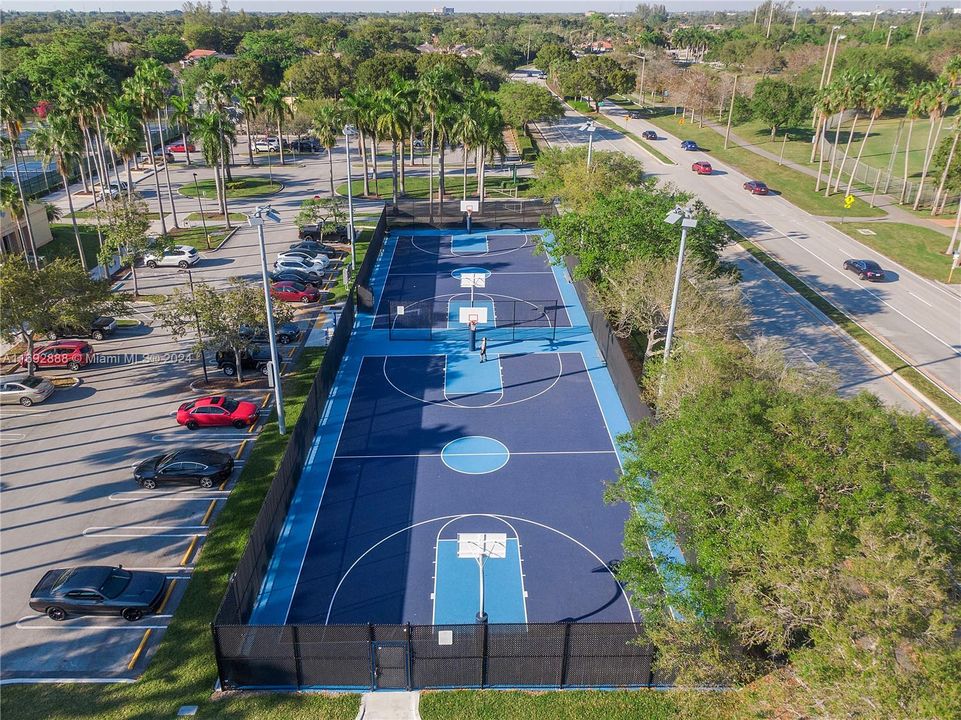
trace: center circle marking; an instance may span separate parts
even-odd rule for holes
[[[502,443],[492,438],[484,436],[466,436],[451,441],[441,450],[441,458],[445,465],[454,471],[465,474],[477,475],[490,473],[500,469],[509,462],[510,454],[508,448]]]

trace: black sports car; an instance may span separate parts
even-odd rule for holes
[[[878,281],[884,280],[885,274],[882,268],[876,262],[869,260],[849,259],[843,262],[843,269],[850,271],[858,275],[859,279],[865,280]]]
[[[169,483],[180,484],[198,484],[204,488],[209,488],[220,483],[231,475],[234,464],[233,458],[225,453],[202,448],[184,448],[153,457],[140,463],[134,470],[134,477],[141,487],[152,490],[159,484]]]
[[[310,285],[320,288],[323,284],[323,277],[317,273],[300,271],[292,268],[276,271],[270,274],[271,282],[281,282],[285,281],[298,282],[306,285]]]
[[[139,620],[146,614],[155,612],[162,601],[166,580],[162,573],[124,570],[122,566],[79,566],[72,568],[61,568],[48,571],[32,591],[29,606],[36,611],[44,613],[53,620],[62,621],[70,614],[119,615],[129,621]]]

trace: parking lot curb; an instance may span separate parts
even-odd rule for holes
[[[214,253],[220,250],[239,230],[243,226],[237,225],[231,229],[231,230],[215,247],[210,250],[204,252]]]

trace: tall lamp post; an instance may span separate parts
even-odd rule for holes
[[[200,355],[205,384],[209,382],[208,373],[204,350],[201,346]],[[194,298],[194,285],[192,279],[192,274],[189,267],[179,271],[187,274],[189,287],[192,301]],[[199,316],[196,311],[194,312],[198,342],[202,346],[203,341]]]
[[[596,129],[596,124],[593,120],[589,120],[579,127],[580,130],[588,133],[589,138],[587,160],[587,165],[588,169],[591,167],[592,155],[593,135]]]
[[[888,30],[886,42],[885,49],[889,49],[890,45],[893,31],[899,26],[890,25]]]
[[[208,250],[211,249],[208,230],[206,225],[204,212],[202,202],[201,194],[198,181],[197,172],[192,173],[195,184],[195,191],[196,189],[201,221],[202,221],[205,237],[206,246]]]
[[[280,380],[280,369],[272,309],[272,301],[268,276],[265,242],[264,220],[268,219],[275,223],[280,221],[279,215],[268,205],[256,207],[252,214],[248,215],[248,224],[252,227],[257,227],[258,231],[263,286],[265,300],[271,361],[272,368],[271,373],[273,382],[278,421],[278,429],[281,435],[286,434],[284,407],[282,390]]]
[[[356,136],[357,132],[350,124],[344,126],[343,131],[345,138],[347,173],[348,203],[349,224],[348,229],[348,234],[351,250],[351,270],[356,271],[355,236],[353,207],[352,198],[352,174],[350,156],[350,142],[352,137]]]
[[[847,36],[843,34],[838,34],[835,39],[834,43],[834,47],[825,83],[826,86],[830,84],[839,44],[841,40],[846,39]]]
[[[696,227],[697,223],[690,208],[682,208],[678,205],[665,219],[666,224],[675,225],[681,221],[681,238],[669,314],[664,353],[658,395],[660,397],[666,373],[666,369],[671,349],[682,277],[682,271],[688,230]]]

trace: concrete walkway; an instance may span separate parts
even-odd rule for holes
[[[385,692],[367,693],[363,695],[360,709],[356,720],[420,720],[418,709],[420,692]]]

